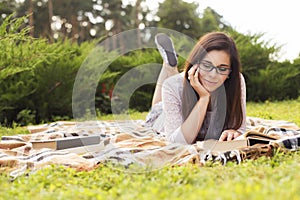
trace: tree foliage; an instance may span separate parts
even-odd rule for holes
[[[44,39],[35,39],[27,35],[30,29],[26,28],[19,30],[24,22],[24,18],[11,19],[11,17],[7,17],[0,27],[0,45],[3,47],[0,51],[0,82],[1,86],[0,91],[2,95],[0,97],[0,124],[5,122],[9,124],[13,121],[17,121],[18,114],[23,110],[29,110],[36,114],[33,123],[39,122],[42,120],[49,120],[56,115],[64,116],[66,115],[71,116],[72,89],[78,68],[79,68],[83,59],[92,47],[90,43],[80,46],[67,42],[50,44]]]
[[[204,11],[201,20],[201,32],[202,34],[207,33],[213,31],[220,31],[224,30],[228,28],[228,25],[221,19],[224,18],[215,11],[209,7],[207,7]]]
[[[72,92],[77,71],[96,43],[111,36],[136,27],[137,37],[128,38],[116,37],[118,40],[103,40],[111,42],[103,45],[107,49],[114,49],[119,46],[121,51],[126,48],[125,44],[136,42],[140,45],[146,41],[153,40],[153,35],[148,36],[142,27],[152,25],[171,29],[190,36],[196,40],[204,34],[213,31],[225,31],[235,39],[240,55],[242,64],[242,71],[246,80],[248,101],[257,101],[291,99],[297,98],[300,93],[300,58],[291,61],[278,62],[277,59],[280,48],[276,45],[262,39],[264,34],[260,33],[250,34],[242,34],[235,30],[223,20],[222,16],[210,8],[206,8],[202,14],[197,11],[199,5],[195,3],[188,3],[181,0],[166,0],[160,4],[157,14],[159,21],[150,21],[148,17],[151,13],[141,0],[124,2],[120,0],[85,1],[77,0],[56,0],[40,1],[34,0],[16,1],[0,0],[0,9],[2,13],[0,20],[0,85],[0,123],[10,124],[14,121],[25,124],[30,122],[35,123],[57,119],[57,117],[72,118]],[[111,113],[111,94],[115,85],[122,76],[132,69],[148,63],[162,63],[161,57],[155,49],[142,49],[132,52],[128,52],[112,62],[102,76],[96,89],[95,103],[100,113]],[[144,112],[150,108],[154,85],[145,85],[138,89],[132,96],[129,108]],[[178,38],[173,38],[177,52],[188,52],[188,41]],[[105,60],[110,56],[100,49],[97,55]],[[179,57],[179,69],[184,62],[184,58]],[[150,76],[137,73],[136,75],[146,79]],[[137,80],[131,79],[127,81],[135,85]],[[34,11],[32,15],[27,15],[30,10]],[[95,35],[91,35],[91,30],[96,31]],[[89,72],[94,76],[92,68]],[[54,35],[58,37],[52,41]],[[97,65],[97,58],[94,64]],[[149,74],[153,72],[149,69]]]
[[[162,3],[160,3],[159,10],[158,9],[157,15],[160,19],[158,23],[158,26],[165,28],[171,29],[187,35],[194,38],[198,38],[201,34],[202,33],[202,29],[199,17],[199,13],[197,12],[198,4],[194,3],[188,3],[181,0],[166,0]]]
[[[46,37],[50,40],[61,38],[72,38],[72,40],[80,43],[84,41],[99,37],[110,36],[131,28],[138,27],[141,23],[146,24],[146,16],[150,10],[141,6],[143,0],[136,1],[136,5],[126,4],[121,0],[101,0],[103,1],[88,0],[84,1],[80,0],[48,0],[44,1],[32,0],[26,0],[19,4],[17,10],[17,16],[20,17],[32,11],[32,25],[34,29],[33,37]],[[30,20],[28,22],[30,25]]]
[[[17,3],[15,1],[1,0],[0,1],[0,14],[1,12],[0,20],[0,24],[4,22],[2,21],[7,17],[11,15],[15,10],[17,7]]]
[[[93,4],[92,0],[85,1],[75,0],[50,0],[44,1],[30,0],[26,0],[20,4],[17,10],[17,16],[19,17],[23,16],[27,13],[32,12],[33,28],[34,28],[33,37],[43,37],[52,40],[54,35],[52,34],[56,34],[55,38],[71,38],[76,41],[81,41],[91,39],[89,32],[93,25],[89,19],[88,13],[91,13],[93,10]],[[30,20],[27,22],[30,23]]]

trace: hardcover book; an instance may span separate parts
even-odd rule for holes
[[[72,137],[60,138],[51,140],[35,141],[29,141],[32,143],[32,147],[35,149],[48,148],[56,150],[68,149],[69,148],[79,147],[98,144],[100,143],[100,136],[84,136],[78,137],[80,136],[76,137]]]

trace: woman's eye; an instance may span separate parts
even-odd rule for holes
[[[219,68],[218,67],[219,71],[220,71],[224,72],[228,70],[227,68],[221,68],[223,67]]]
[[[213,67],[212,66],[208,64],[204,64],[204,67],[209,68],[209,69]]]

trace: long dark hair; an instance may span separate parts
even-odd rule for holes
[[[224,84],[226,96],[226,115],[224,124],[220,125],[222,130],[227,129],[239,129],[243,121],[243,117],[241,101],[241,86],[240,79],[241,65],[238,52],[235,43],[232,38],[224,33],[220,32],[213,32],[207,34],[200,38],[190,54],[185,64],[185,73],[184,77],[185,77],[183,93],[183,99],[182,112],[184,121],[188,117],[196,102],[199,98],[198,94],[193,90],[189,82],[188,77],[188,72],[191,67],[203,59],[207,53],[213,50],[221,50],[226,52],[230,57],[231,70],[230,77],[225,80]]]

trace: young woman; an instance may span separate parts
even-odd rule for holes
[[[245,132],[246,128],[245,122],[246,114],[246,91],[245,82],[241,72],[241,66],[237,49],[234,41],[226,34],[219,32],[213,32],[207,34],[200,38],[190,54],[185,64],[184,71],[178,74],[177,65],[177,56],[172,42],[168,36],[163,33],[156,35],[155,40],[159,51],[163,59],[163,66],[159,76],[153,97],[152,105],[152,109],[146,120],[146,125],[151,126],[158,132],[165,133],[169,141],[187,144],[208,139],[216,139],[221,141],[234,139]]]

